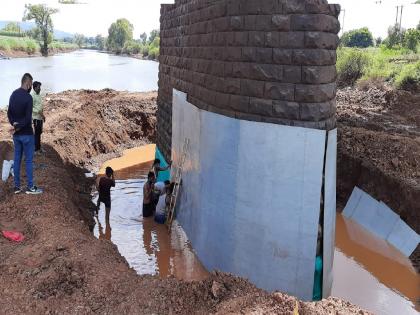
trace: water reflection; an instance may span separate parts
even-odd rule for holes
[[[415,309],[419,310],[418,300],[420,296],[420,278],[410,261],[391,245],[385,241],[375,236],[353,221],[338,215],[336,233],[336,251],[334,265],[334,272],[333,295],[346,299],[366,309],[379,314],[418,314]]]
[[[109,219],[104,221],[106,221],[105,234],[103,228],[103,227],[100,221],[98,220],[97,220],[99,236],[97,237],[102,240],[111,240],[111,234],[112,230],[111,228],[110,221]]]

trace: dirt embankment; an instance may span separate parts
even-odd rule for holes
[[[402,91],[397,91],[384,87],[367,90],[347,89],[339,91],[337,96],[339,137],[338,150],[338,201],[341,208],[345,205],[353,189],[356,185],[376,198],[385,202],[400,215],[403,220],[420,234],[420,95]],[[420,265],[420,246],[411,257],[418,270]]]
[[[47,152],[35,160],[35,176],[38,184],[46,190],[41,196],[12,195],[12,183],[0,184],[0,223],[3,228],[22,230],[27,238],[23,243],[15,245],[0,237],[0,305],[1,313],[10,314],[175,314],[218,314],[263,313],[292,314],[298,304],[300,314],[365,314],[360,309],[345,302],[331,298],[320,303],[304,303],[282,294],[270,294],[256,288],[245,280],[221,273],[213,273],[208,280],[197,282],[185,282],[171,278],[164,280],[151,276],[139,276],[130,268],[111,242],[97,240],[89,231],[90,184],[89,180],[84,178],[82,165],[91,166],[88,160],[101,153],[116,152],[126,143],[137,144],[154,140],[156,93],[139,94],[121,93],[107,90],[102,92],[76,91],[51,95],[46,107],[47,121],[45,139]],[[10,143],[2,142],[10,137],[6,130],[5,115],[1,112],[0,117],[0,158],[10,158],[12,148]]]
[[[120,154],[123,149],[154,142],[156,135],[156,120],[155,113],[157,109],[155,92],[143,93],[118,92],[111,90],[94,91],[85,90],[81,91],[70,91],[57,94],[47,95],[45,108],[47,119],[45,132],[43,136],[44,140],[55,148],[63,159],[77,166],[82,166],[95,170],[102,162]]]

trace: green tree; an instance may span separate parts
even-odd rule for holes
[[[413,52],[417,52],[417,49],[420,43],[420,30],[414,29],[410,29],[406,31],[404,35],[403,47],[413,51]]]
[[[140,37],[140,41],[144,46],[147,42],[147,35],[145,32],[141,34]]]
[[[390,26],[388,29],[388,36],[384,42],[385,42],[385,44],[388,48],[392,48],[401,44],[403,40],[405,31],[404,29],[400,29],[399,25],[397,24],[393,26]]]
[[[364,48],[368,47],[373,46],[374,43],[372,34],[367,27],[363,28],[349,31],[344,33],[341,38],[341,43],[343,46],[350,47],[355,47]]]
[[[22,32],[18,22],[9,22],[3,29],[3,31],[7,32],[16,33],[20,33]]]
[[[74,43],[78,45],[79,48],[82,48],[84,44],[85,46],[86,40],[86,39],[84,35],[80,34],[75,34],[73,40]]]
[[[124,47],[125,43],[133,39],[133,32],[134,26],[126,19],[119,19],[111,25],[108,31],[108,36],[107,45],[108,49],[112,51],[117,53],[121,53]]]
[[[44,4],[40,4],[36,5],[27,4],[25,7],[25,11],[23,19],[25,21],[34,20],[37,26],[38,32],[37,30],[38,38],[37,38],[41,43],[41,52],[43,56],[48,56],[48,45],[52,42],[53,24],[51,16],[59,11],[58,9],[50,8]]]
[[[160,36],[160,31],[158,30],[152,30],[150,33],[149,37],[148,42],[151,43],[155,40],[155,38]]]
[[[98,34],[95,38],[95,44],[99,50],[104,50],[106,45],[106,40],[102,35]]]

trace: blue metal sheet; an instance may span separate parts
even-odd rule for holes
[[[186,95],[174,90],[173,108],[172,157],[175,165],[180,157],[184,138],[190,138],[190,144],[178,212],[178,220],[186,232],[198,256],[208,270],[218,269],[248,278],[259,287],[269,290],[279,290],[298,296],[302,299],[311,300],[312,296],[315,264],[315,258],[326,132],[324,131],[239,120],[200,110],[186,101]]]
[[[335,247],[336,208],[336,198],[337,154],[337,129],[329,131],[328,136],[325,165],[325,182],[324,189],[325,193],[324,200],[324,224],[323,237],[324,239],[323,244],[323,297],[327,297],[330,296],[333,282],[333,267]]]
[[[362,195],[363,192],[357,187],[355,187],[343,211],[343,215],[348,218],[352,217],[353,214],[360,201],[360,199]]]
[[[344,214],[358,223],[372,233],[387,241],[403,253],[407,257],[411,255],[418,245],[420,239],[419,235],[404,222],[399,217],[396,213],[385,204],[374,199],[370,195],[355,187],[351,197],[346,207],[347,211]]]
[[[395,225],[393,229],[387,239],[387,241],[400,250],[407,257],[411,255],[414,251],[418,245],[420,240],[419,235],[409,227],[406,223],[400,220]]]

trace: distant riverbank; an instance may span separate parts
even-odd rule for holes
[[[38,42],[31,38],[27,37],[18,37],[0,36],[0,59],[9,58],[23,58],[30,57],[41,56],[40,49]],[[57,41],[53,41],[49,47],[49,51],[50,55],[74,51],[78,49],[78,46],[74,44]]]
[[[128,57],[137,59],[142,60],[149,61],[153,61],[158,62],[158,58],[153,58],[149,56],[145,56],[142,54],[131,54],[123,53],[119,54],[112,52],[104,50],[103,51],[99,50],[97,50],[97,52],[114,56],[123,57]]]

